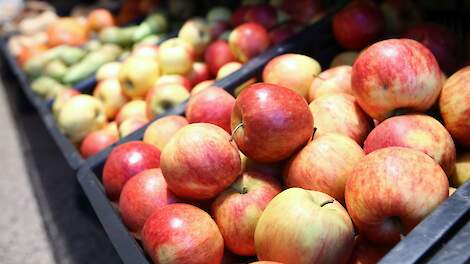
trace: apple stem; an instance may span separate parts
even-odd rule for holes
[[[335,200],[334,199],[330,199],[325,201],[319,206],[322,207],[328,204],[333,203],[334,203]]]
[[[239,123],[233,130],[231,136],[231,140],[229,141],[233,141],[234,140],[234,136],[237,130],[241,127],[243,127],[243,122]]]
[[[239,187],[235,186],[232,185],[231,188],[235,191],[241,194],[245,194],[248,193],[248,189],[246,187],[242,187],[241,190]]]
[[[313,129],[312,136],[312,141],[313,139],[315,134],[317,130],[317,129],[315,126]]]

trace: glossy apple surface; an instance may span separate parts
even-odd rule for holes
[[[151,119],[165,112],[183,102],[189,98],[190,94],[186,88],[181,85],[177,84],[166,84],[168,85],[155,86],[151,89],[147,95],[146,100],[146,104],[147,108],[146,110],[148,119]]]
[[[173,38],[163,42],[160,46],[158,57],[158,61],[162,71],[162,74],[185,74],[189,72],[194,61],[196,54],[194,49],[191,44],[179,38]]]
[[[86,159],[98,153],[107,147],[119,140],[119,136],[115,134],[109,132],[102,129],[103,130],[94,131],[85,136],[85,137],[81,143],[80,148],[80,152],[83,158]]]
[[[190,92],[192,88],[193,87],[198,84],[209,79],[211,75],[210,74],[208,66],[203,62],[194,62],[192,66],[191,70],[186,76],[186,77],[189,81],[191,85],[191,86],[189,90]]]
[[[152,86],[160,74],[160,68],[158,63],[153,59],[149,57],[141,56],[131,56],[124,61],[121,66],[119,73],[119,81],[121,85],[122,91],[127,97],[135,99],[142,98],[146,95],[147,92]]]
[[[270,40],[269,35],[266,29],[260,25],[256,23],[245,23],[235,28],[230,34],[229,39],[229,45],[233,55],[240,61],[243,63],[255,57],[268,49],[270,45]]]
[[[351,84],[351,73],[352,67],[347,65],[342,66],[334,67],[324,71],[314,78],[310,86],[308,93],[308,101],[311,102],[320,96],[338,93],[344,93],[353,95]]]
[[[151,123],[146,129],[144,133],[143,141],[146,143],[151,144],[155,146],[159,149],[163,150],[164,147],[175,133],[180,129],[188,124],[188,121],[184,117],[175,115],[170,115],[161,118]]]
[[[223,40],[217,40],[209,45],[205,53],[204,58],[209,70],[212,75],[216,75],[221,67],[227,63],[232,62],[236,60],[230,49],[228,42]]]

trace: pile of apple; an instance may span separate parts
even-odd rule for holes
[[[470,144],[470,67],[463,68],[445,80],[436,59],[430,50],[418,42],[410,39],[390,39],[375,43],[362,51],[352,66],[343,65],[323,71],[315,59],[299,54],[285,54],[271,60],[263,70],[262,82],[248,85],[236,98],[219,88],[209,87],[190,97],[185,116],[167,116],[155,121],[146,129],[143,140],[125,143],[114,148],[105,163],[102,176],[105,191],[111,202],[116,203],[124,223],[132,234],[141,241],[146,252],[155,263],[219,263],[227,257],[224,249],[241,256],[256,256],[258,260],[274,263],[375,263],[450,195],[449,178],[453,187],[457,187],[470,177],[470,153],[463,152]],[[456,144],[460,151],[457,157]]]
[[[88,158],[115,142],[145,125],[152,119],[187,100],[196,101],[221,100],[220,104],[231,103],[235,98],[223,91],[212,87],[217,97],[207,99],[205,95],[197,95],[202,90],[211,87],[216,79],[221,79],[241,68],[242,64],[262,53],[272,45],[284,40],[297,31],[309,20],[289,19],[289,9],[282,11],[286,3],[280,2],[277,7],[266,4],[245,5],[233,11],[221,6],[212,8],[204,18],[193,18],[186,21],[178,32],[178,36],[164,41],[159,45],[148,43],[134,45],[131,54],[121,62],[105,63],[96,73],[98,83],[91,95],[81,94],[71,88],[60,92],[54,103],[53,110],[62,131],[71,141],[79,146],[84,158]],[[202,122],[203,115],[189,105],[187,118],[191,122]],[[310,19],[315,22],[323,13],[320,8],[316,6],[307,9],[311,14]],[[236,88],[235,95],[239,94],[241,90],[257,80],[252,79]],[[230,122],[226,119],[222,127],[230,133]],[[218,113],[213,113],[215,120]],[[230,108],[226,113],[232,112]]]

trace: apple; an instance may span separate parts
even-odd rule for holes
[[[263,78],[263,82],[275,84],[291,89],[306,99],[308,98],[308,92],[313,80],[321,71],[321,65],[314,59],[304,55],[291,53],[278,56],[269,61],[265,67],[262,74]]]
[[[214,84],[214,80],[207,80],[200,83],[193,87],[190,94],[191,96],[207,88],[212,86]]]
[[[470,177],[470,153],[468,152],[457,155],[457,159],[455,165],[455,169],[449,178],[450,178],[451,185],[458,188],[459,187],[465,183]]]
[[[231,51],[229,45],[227,41],[221,40],[217,40],[209,45],[205,53],[204,59],[207,66],[209,70],[212,75],[216,75],[221,67],[227,63],[236,61],[236,60]]]
[[[465,147],[470,147],[470,124],[468,121],[470,117],[470,90],[468,85],[470,78],[470,65],[461,69],[449,77],[444,86],[441,93],[439,102],[440,112],[446,128],[452,136],[455,141]]]
[[[168,142],[178,130],[187,125],[188,125],[188,121],[183,117],[175,115],[169,115],[156,120],[149,125],[145,130],[143,138],[143,142],[153,145],[159,149],[163,150],[163,149]]]
[[[80,152],[83,158],[86,159],[100,152],[106,148],[119,140],[119,136],[115,134],[109,132],[103,129],[99,130],[93,131],[86,135],[81,143],[80,148]]]
[[[231,118],[232,136],[237,145],[246,156],[256,161],[263,162],[276,162],[287,158],[305,145],[312,135],[313,129],[313,119],[306,102],[302,97],[292,90],[277,85],[264,83],[259,83],[248,86],[237,98],[233,109]]]
[[[123,94],[132,99],[136,99],[144,97],[159,76],[160,72],[160,68],[158,63],[150,57],[142,56],[129,56],[122,64],[119,73],[119,81],[121,85]]]
[[[322,72],[317,76],[313,80],[308,91],[308,102],[311,102],[321,96],[326,95],[340,93],[344,93],[353,95],[351,84],[351,73],[352,67],[347,65],[342,66],[334,67]]]
[[[351,83],[354,95],[362,109],[373,118],[381,121],[398,113],[409,112],[422,112],[427,110],[434,104],[440,93],[442,85],[440,68],[432,53],[423,45],[413,40],[405,39],[390,39],[375,43],[363,51],[359,56],[353,66],[351,76]]]
[[[241,6],[234,10],[234,11],[232,14],[231,19],[231,23],[233,27],[236,27],[242,24],[247,22],[246,17],[247,12],[249,11],[251,7],[247,6]]]
[[[191,96],[188,103],[185,114],[189,123],[210,123],[219,126],[229,133],[231,133],[231,115],[232,109],[235,103],[235,98],[223,89],[213,87],[209,87],[198,93]]]
[[[147,95],[146,100],[147,109],[146,110],[148,120],[153,118],[162,114],[181,103],[188,99],[190,95],[188,91],[184,86],[177,84],[166,84],[168,85],[155,86],[151,89]]]
[[[280,43],[286,40],[293,35],[298,31],[296,26],[294,24],[290,23],[285,23],[277,26],[271,29],[269,32],[270,39],[272,44],[275,45]]]
[[[161,158],[161,165],[162,171],[170,189],[177,195],[182,197],[194,199],[207,199],[215,197],[232,183],[241,172],[241,165],[240,158],[237,147],[232,141],[230,136],[226,131],[219,127],[211,124],[199,123],[188,125],[177,131],[167,144],[163,150]]]
[[[209,79],[210,77],[209,69],[205,62],[196,62],[192,64],[192,66],[191,70],[186,76],[189,81],[191,85],[191,88],[188,90],[191,91],[192,87],[198,84]]]
[[[114,19],[112,14],[111,13],[111,12],[106,9],[102,8],[96,8],[90,12],[87,18],[87,25],[88,29],[93,31],[98,32],[107,27],[110,27],[115,25]]]
[[[339,66],[346,65],[352,66],[359,55],[358,52],[352,51],[345,51],[336,55],[332,60],[330,67],[331,68]]]
[[[100,67],[96,73],[96,77],[97,81],[99,81],[107,79],[118,79],[121,66],[122,62],[110,62],[105,64],[104,64]]]
[[[350,137],[361,146],[372,128],[372,120],[360,107],[352,95],[341,93],[337,94],[333,94],[321,96],[310,103],[309,107],[315,123],[316,130],[314,138],[318,138],[328,133],[338,133]]]
[[[448,197],[448,182],[446,174],[434,160],[423,152],[414,149],[399,147],[389,147],[377,150],[365,156],[357,166],[353,169],[348,178],[345,190],[345,198],[348,211],[359,233],[373,242],[385,244],[395,244],[400,240],[400,236],[408,234],[414,227]]]
[[[72,97],[80,94],[80,92],[74,89],[70,88],[65,88],[67,89],[61,89],[58,93],[54,100],[52,107],[52,111],[55,118],[58,119],[59,114],[65,103]]]
[[[146,102],[142,100],[132,100],[123,105],[116,116],[115,120],[118,125],[124,121],[124,120],[132,118],[137,118],[142,119],[146,118]]]
[[[119,129],[119,133],[121,137],[125,137],[130,134],[136,131],[144,126],[149,122],[147,118],[143,118],[137,117],[133,118],[131,117],[121,122],[118,129]]]
[[[343,48],[353,50],[360,50],[364,48],[369,44],[380,38],[383,33],[385,21],[381,10],[371,1],[360,1],[356,0],[351,2],[344,8],[336,13],[333,18],[333,33],[335,38]]]
[[[93,131],[98,130],[105,125],[106,121],[105,109],[101,101],[89,95],[81,94],[79,95],[73,96],[63,104],[58,116],[58,124],[60,129],[66,137],[74,143],[79,143],[88,134]]]
[[[409,28],[403,33],[402,37],[418,41],[429,49],[433,54],[444,72],[453,73],[459,65],[461,57],[459,43],[456,35],[445,27],[437,24],[420,24]]]
[[[252,171],[256,171],[261,173],[265,175],[268,175],[272,177],[277,179],[281,179],[282,173],[282,169],[284,166],[284,162],[268,163],[263,163],[257,162],[247,157],[241,152],[240,151],[240,155],[242,166],[242,172]]]
[[[258,4],[254,5],[251,5],[249,9],[247,11],[245,15],[245,22],[250,22],[257,23],[261,25],[266,29],[270,29],[274,27],[277,23],[277,10],[273,7],[268,4]]]
[[[374,128],[367,137],[364,143],[364,150],[366,154],[374,151],[378,149],[395,146],[412,148],[423,152],[433,158],[450,177],[454,169],[456,157],[456,150],[451,136],[442,124],[438,121],[430,116],[419,114],[409,114],[411,115],[397,116],[387,119]]]
[[[288,264],[293,263],[299,264],[308,263],[347,263],[352,250],[354,239],[353,224],[347,212],[341,204],[328,195],[324,193],[296,188],[289,188],[279,194],[268,204],[258,221],[255,232],[255,242],[256,252],[259,260],[270,260]]]
[[[178,202],[178,198],[167,188],[167,185],[160,168],[156,168],[142,171],[127,181],[122,190],[119,200],[119,208],[120,214],[124,223],[129,230],[139,237],[142,228],[145,222],[152,214],[166,205]]]
[[[138,173],[145,170],[160,167],[160,150],[154,146],[140,141],[130,141],[117,146],[112,150],[104,165],[102,179],[105,191],[108,197],[112,201],[118,201],[122,189],[125,183],[131,178]]]
[[[181,75],[163,75],[159,77],[154,84],[153,87],[161,86],[169,84],[176,84],[180,85],[184,87],[189,91],[191,91],[192,87],[191,81],[186,77]]]
[[[350,260],[348,264],[375,264],[379,262],[388,252],[391,249],[390,246],[379,245],[366,240],[360,235],[355,238],[353,253]]]
[[[210,22],[209,24],[209,28],[211,36],[211,39],[215,40],[220,38],[224,33],[231,30],[231,26],[229,22],[225,21],[216,21],[214,22]]]
[[[404,29],[408,28],[411,26],[415,25],[423,19],[423,15],[419,7],[416,2],[412,1],[404,0],[386,0],[382,2],[380,7],[384,16],[385,20],[385,27],[387,32],[391,34],[398,34],[402,33]]]
[[[163,74],[179,74],[183,75],[187,73],[191,70],[192,64],[195,58],[196,54],[194,49],[191,44],[179,38],[172,38],[165,41],[160,45],[158,56],[158,61],[161,68]]]
[[[206,16],[207,21],[209,22],[213,22],[222,21],[229,22],[231,18],[232,14],[232,12],[227,7],[221,6],[215,6],[217,7],[212,7],[209,11]]]
[[[109,120],[113,119],[117,114],[123,105],[128,101],[122,92],[122,89],[120,83],[117,79],[107,79],[99,82],[93,92],[93,96],[99,99],[103,103],[105,110],[106,115]]]
[[[318,0],[300,0],[294,1],[284,0],[280,0],[281,3],[278,3],[278,6],[284,11],[296,22],[303,24],[310,24],[322,18],[325,14],[325,9],[322,3],[322,1]]]
[[[191,44],[194,49],[196,56],[198,57],[202,55],[209,44],[211,40],[211,34],[210,29],[208,23],[204,19],[200,18],[192,18],[184,23],[180,30],[178,34],[178,38],[183,40]]]
[[[242,68],[243,66],[241,63],[237,62],[229,62],[221,67],[218,72],[216,78],[217,80],[222,79],[226,77],[236,71]],[[256,83],[256,78],[254,77],[241,84],[234,89],[234,95],[237,96],[247,87],[252,84]]]
[[[211,214],[217,224],[224,239],[225,245],[229,250],[238,255],[247,256],[255,255],[254,235],[257,222],[263,211],[268,204],[282,189],[280,184],[273,177],[254,171],[245,172],[228,188],[218,196],[212,205]]]
[[[209,214],[194,206],[187,204],[171,204],[162,208],[150,216],[145,223],[142,230],[142,240],[144,249],[149,255],[154,263],[166,263],[211,264],[221,263],[224,252],[224,241],[216,224]]]
[[[229,45],[233,55],[240,61],[244,63],[260,54],[268,49],[270,45],[270,40],[269,35],[266,29],[262,26],[256,23],[249,22],[238,26],[230,33],[229,40]]]
[[[143,56],[151,58],[155,60],[157,60],[158,56],[159,48],[157,45],[153,44],[140,44],[136,46],[135,46],[132,51],[131,56]]]
[[[291,159],[285,169],[284,176],[284,182],[287,187],[299,187],[305,189],[322,192],[327,194],[344,204],[344,192],[346,181],[351,171],[360,161],[365,155],[361,147],[353,140],[343,135],[332,133],[328,133],[310,142]]]

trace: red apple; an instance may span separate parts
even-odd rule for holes
[[[189,91],[191,91],[192,87],[191,81],[186,77],[181,75],[177,75],[175,74],[173,75],[164,75],[159,77],[154,84],[153,87],[166,85],[169,84],[176,84],[180,85],[184,87]]]
[[[369,47],[360,54],[353,66],[351,78],[351,83],[354,94],[359,104],[365,112],[375,119],[381,121],[398,113],[414,111],[421,112],[425,111],[431,107],[438,98],[442,86],[441,77],[441,72],[438,63],[430,51],[420,43],[413,40],[405,39],[390,39],[378,42]]]
[[[335,94],[325,95],[318,98],[311,102],[309,106],[317,129],[313,138],[318,138],[328,133],[338,133],[349,137],[356,141],[361,146],[372,128],[372,120],[360,107],[352,95],[341,93]]]
[[[304,24],[309,24],[318,20],[323,17],[325,13],[325,9],[323,6],[322,1],[318,0],[300,0],[294,1],[284,0],[280,0],[280,8],[283,10],[296,22]]]
[[[211,74],[216,75],[220,68],[224,65],[230,62],[236,61],[236,60],[231,51],[228,43],[222,40],[218,40],[210,44],[206,51],[205,56],[205,61],[208,67]]]
[[[277,10],[273,7],[267,4],[258,4],[256,5],[251,5],[247,11],[245,15],[245,21],[243,22],[252,22],[257,23],[261,25],[265,28],[267,29],[271,29],[273,27],[277,24]]]
[[[256,252],[259,260],[269,260],[287,263],[305,264],[310,263],[346,263],[350,256],[354,240],[353,224],[347,212],[341,204],[328,195],[320,192],[306,190],[299,188],[290,188],[280,193],[270,202],[261,215],[255,230],[255,242]]]
[[[247,256],[255,255],[254,235],[257,222],[267,204],[282,190],[280,185],[273,177],[254,171],[244,173],[226,190],[217,197],[212,206],[211,214],[218,226],[224,239],[225,245],[229,250],[238,255]]]
[[[399,241],[401,235],[406,235],[423,219],[448,197],[448,182],[447,177],[442,169],[432,158],[420,151],[408,148],[398,147],[390,147],[375,151],[365,156],[348,177],[345,190],[345,198],[348,211],[360,234],[374,242],[386,244],[393,244]]]
[[[159,149],[163,150],[164,147],[175,133],[180,129],[188,124],[188,121],[183,117],[175,115],[170,115],[161,118],[151,123],[146,129],[144,133],[143,140],[146,143],[151,144],[155,146]]]
[[[140,232],[145,222],[152,213],[160,209],[166,205],[177,202],[178,200],[172,192],[167,187],[167,185],[160,168],[155,169],[150,169],[142,171],[127,181],[122,190],[119,201],[119,210],[123,221],[127,228],[138,236],[140,236]]]
[[[334,67],[320,73],[318,76],[314,77],[308,92],[308,101],[310,102],[321,96],[326,95],[340,93],[344,93],[353,95],[351,84],[351,73],[352,67],[350,66],[344,65],[342,66]]]
[[[305,189],[323,192],[331,196],[340,202],[344,204],[344,192],[346,181],[352,169],[358,164],[365,154],[361,147],[353,140],[345,136],[338,134],[330,133],[312,141],[308,144],[290,160],[285,170],[284,175],[285,185],[288,187],[299,187]]]
[[[160,167],[160,150],[152,145],[138,141],[131,141],[115,147],[110,154],[104,165],[102,181],[107,195],[112,201],[118,201],[122,189],[125,183],[132,177],[143,170]]]
[[[123,105],[116,116],[115,120],[118,125],[125,120],[131,118],[137,118],[142,119],[146,118],[146,102],[142,100],[132,100]]]
[[[266,65],[263,71],[263,82],[275,84],[291,89],[306,99],[308,98],[308,91],[314,78],[321,72],[321,66],[316,60],[307,56],[299,54],[285,54],[274,58]]]
[[[469,121],[470,117],[470,90],[468,85],[470,82],[470,66],[467,66],[458,71],[451,76],[449,78],[444,85],[439,102],[440,111],[446,128],[452,136],[455,141],[465,147],[470,147],[470,125]]]
[[[111,145],[119,140],[119,136],[102,129],[103,130],[94,131],[85,136],[81,144],[80,148],[80,152],[83,158],[86,159],[98,153],[107,147]]]
[[[258,83],[250,86],[243,91],[237,98],[233,109],[231,118],[232,134],[233,138],[242,152],[251,159],[262,162],[276,162],[287,158],[306,144],[313,132],[313,119],[306,102],[302,97],[295,92],[287,88],[271,84],[263,83]]]
[[[229,39],[229,45],[233,55],[240,61],[243,63],[255,57],[268,49],[270,45],[270,41],[268,33],[264,27],[256,23],[245,23],[235,28],[230,34]]]
[[[376,244],[366,240],[360,235],[355,237],[354,247],[352,255],[349,264],[375,264],[379,262],[387,253],[391,249],[390,246],[385,246]]]
[[[367,154],[378,149],[395,146],[412,148],[423,152],[433,158],[437,162],[449,177],[452,173],[455,165],[456,157],[456,150],[452,139],[449,133],[440,122],[429,116],[417,114],[412,115],[396,116],[385,120],[371,131],[364,143],[364,149]]]
[[[380,9],[371,1],[353,1],[344,8],[335,14],[333,18],[333,32],[336,39],[341,46],[346,49],[356,50],[360,50],[376,40],[383,34],[384,28],[384,18]]]
[[[186,76],[189,81],[191,85],[191,88],[188,90],[191,91],[192,87],[200,83],[209,79],[210,77],[209,69],[206,63],[200,62],[194,62],[191,70]]]
[[[241,167],[240,156],[237,147],[231,140],[230,135],[221,128],[211,124],[200,123],[188,125],[182,128],[172,137],[163,150],[161,158],[161,165],[162,171],[170,189],[177,195],[182,197],[196,199],[208,199],[216,196],[232,183],[241,172]]]
[[[147,220],[142,230],[142,240],[144,248],[152,259],[154,263],[175,263],[198,264],[212,264],[221,263],[224,251],[224,241],[216,224],[208,214],[202,210],[194,206],[187,204],[172,204],[164,207],[150,216]]]

